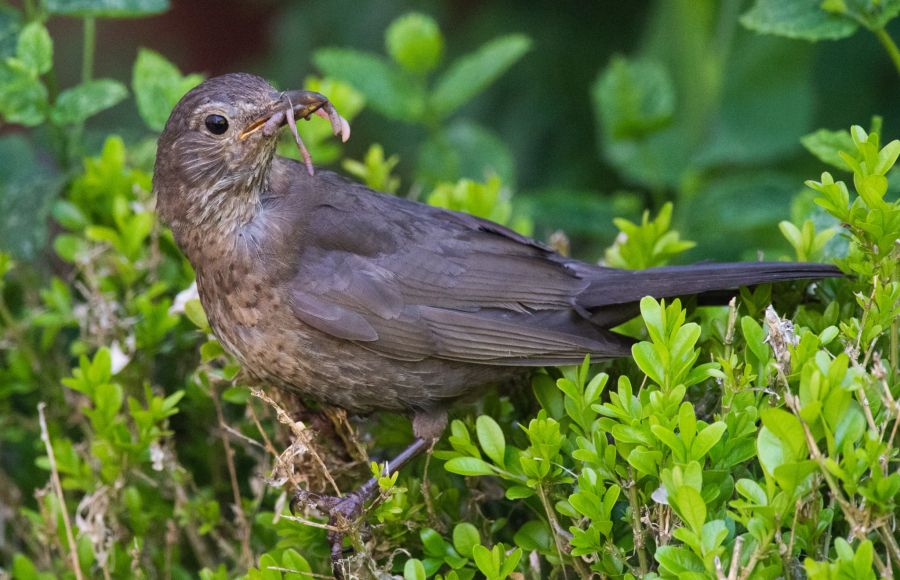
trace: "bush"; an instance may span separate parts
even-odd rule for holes
[[[634,577],[872,577],[900,573],[900,549],[896,535],[900,487],[898,350],[900,311],[900,208],[894,171],[900,140],[882,144],[879,118],[868,130],[820,131],[804,137],[803,144],[843,180],[827,172],[795,198],[795,219],[779,225],[797,260],[836,260],[848,278],[811,284],[743,289],[728,307],[698,307],[690,302],[641,300],[641,317],[619,329],[638,338],[629,360],[536,372],[528,389],[495,391],[459,409],[435,452],[399,476],[381,477],[379,498],[366,509],[367,529],[349,533],[348,569],[413,578]],[[0,45],[0,117],[34,130],[0,139],[0,187],[6,199],[33,200],[37,226],[13,228],[22,212],[4,215],[0,275],[0,518],[12,523],[0,531],[0,574],[18,578],[123,577],[280,578],[329,573],[329,553],[322,516],[307,506],[292,516],[286,506],[294,489],[332,493],[380,472],[367,453],[396,449],[410,440],[409,424],[383,414],[351,421],[340,411],[309,406],[285,393],[249,389],[238,365],[213,337],[192,285],[193,273],[154,213],[150,177],[154,138],[177,99],[202,77],[183,74],[160,54],[142,50],[134,65],[131,93],[151,136],[133,141],[109,134],[98,152],[86,154],[85,122],[128,97],[128,88],[114,79],[93,79],[88,65],[79,84],[59,92],[53,78],[53,41],[43,22],[78,5],[85,20],[162,11],[166,2],[91,2],[28,4],[28,15],[2,8],[16,41]],[[351,120],[365,108],[418,125],[425,133],[411,188],[430,203],[482,215],[530,234],[533,222],[512,197],[510,153],[488,129],[452,116],[526,54],[532,42],[523,35],[504,36],[444,65],[445,39],[434,19],[410,13],[386,29],[387,58],[349,49],[322,49],[313,58],[327,76],[308,78],[307,87],[327,94]],[[695,158],[681,174],[656,171],[672,139],[715,151],[683,134],[668,74],[662,64],[619,57],[599,77],[593,91],[609,161],[643,187],[687,182],[711,167]],[[796,12],[782,12],[781,3],[758,0],[741,21],[755,31],[811,38],[847,35],[864,25],[897,55],[883,26],[899,11],[891,4],[828,2]],[[610,266],[634,269],[666,264],[693,246],[672,229],[673,209],[691,202],[688,187],[638,222],[616,219],[620,234],[604,256]],[[399,192],[398,158],[374,143],[361,160],[352,160],[330,139],[328,124],[314,120],[300,129],[316,161],[337,163],[371,187]],[[33,171],[47,155],[55,159],[53,172]]]

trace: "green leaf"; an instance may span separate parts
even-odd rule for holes
[[[514,64],[530,49],[532,43],[530,38],[521,34],[512,34],[492,40],[475,51],[456,60],[437,81],[430,100],[432,110],[440,118],[446,117],[485,89]]]
[[[417,559],[413,558],[406,561],[404,567],[403,576],[404,580],[425,580],[426,576],[425,569],[421,561]]]
[[[133,68],[132,85],[138,111],[147,126],[157,131],[162,131],[173,108],[184,94],[203,80],[203,76],[198,74],[182,75],[176,66],[159,54],[149,49],[140,48]]]
[[[7,65],[0,63],[0,116],[5,122],[20,124],[26,126],[36,126],[44,121],[48,107],[48,92],[46,86],[28,70],[23,67],[11,68]]]
[[[47,29],[39,22],[31,22],[22,29],[18,39],[16,54],[17,59],[35,75],[41,75],[46,73],[52,68],[53,44]]]
[[[719,421],[709,425],[697,434],[691,446],[690,459],[699,461],[703,457],[717,444],[726,429],[726,423]]]
[[[199,329],[205,331],[209,331],[209,323],[199,299],[194,298],[185,302],[184,312],[190,321]]]
[[[645,373],[652,381],[661,386],[665,385],[665,374],[666,368],[656,346],[648,342],[640,342],[632,346],[632,356],[641,371]]]
[[[444,48],[444,40],[440,30],[433,18],[417,12],[410,12],[393,21],[385,33],[385,40],[387,51],[391,58],[406,70],[419,74],[426,73],[434,69],[441,59]]]
[[[0,5],[0,63],[7,57],[14,55],[21,26],[22,17],[20,12],[12,7],[5,4]]]
[[[515,534],[514,539],[517,546],[528,552],[534,550],[545,551],[551,549],[552,543],[552,538],[549,528],[545,522],[538,520],[532,520],[525,523]]]
[[[756,32],[814,41],[827,39],[834,40],[851,36],[856,30],[859,24],[848,18],[827,12],[821,8],[822,0],[756,0],[754,6],[740,17],[740,21],[744,26]]]
[[[782,489],[790,494],[807,479],[807,477],[818,469],[818,465],[813,460],[806,460],[794,463],[788,463],[779,466],[774,470],[773,475],[776,481]]]
[[[492,131],[476,123],[466,120],[454,121],[446,130],[434,134],[422,144],[417,161],[416,174],[417,178],[430,185],[436,185],[444,181],[455,181],[461,178],[473,180],[484,180],[486,176],[497,176],[504,186],[512,186],[515,181],[515,161],[507,145]],[[493,221],[503,221],[493,217]]]
[[[369,106],[390,118],[406,122],[413,122],[422,118],[425,108],[425,97],[424,90],[389,62],[374,54],[347,49],[328,48],[317,50],[313,56],[314,63],[326,74],[349,83],[364,95]]]
[[[24,134],[12,134],[0,138],[0,205],[0,251],[8,252],[18,259],[33,260],[47,241],[47,217],[62,184],[61,178],[48,173],[48,168],[39,164],[32,140],[26,139]]]
[[[706,519],[706,504],[698,491],[691,486],[687,485],[682,485],[675,491],[674,495],[670,496],[670,501],[681,519],[683,520],[694,533],[700,535],[704,523]]]
[[[654,557],[659,563],[661,567],[676,576],[685,572],[704,572],[704,566],[702,560],[685,547],[668,545],[659,547],[654,553]]]
[[[739,493],[750,501],[754,506],[764,506],[768,505],[768,497],[764,489],[753,480],[744,478],[739,480],[734,487]]]
[[[169,0],[44,0],[44,5],[48,13],[67,16],[120,18],[148,16],[161,13],[169,9]]]
[[[474,546],[480,545],[480,535],[477,528],[473,525],[467,522],[463,522],[456,525],[453,530],[453,546],[460,555],[466,557],[471,557]]]
[[[114,106],[126,98],[128,94],[126,87],[117,81],[109,79],[99,79],[86,82],[64,91],[59,96],[50,113],[52,122],[59,126],[64,126],[77,124],[98,113]]]
[[[517,500],[532,497],[536,492],[531,488],[524,486],[515,485],[508,488],[505,493],[506,498],[510,500]]]
[[[456,457],[447,461],[444,468],[449,472],[467,476],[481,476],[496,475],[490,464],[481,459],[473,457]]]
[[[807,150],[823,162],[845,171],[850,171],[849,167],[839,154],[841,152],[851,152],[855,149],[851,136],[847,130],[834,131],[825,129],[820,129],[802,137],[801,142]]]
[[[799,419],[791,413],[779,408],[765,408],[759,413],[763,424],[770,432],[776,436],[786,445],[791,449],[793,458],[806,458],[807,448],[805,433]]]
[[[501,467],[505,467],[505,448],[506,446],[505,437],[502,430],[495,420],[490,417],[485,415],[480,415],[476,421],[476,431],[479,443],[485,454],[497,465]]]
[[[608,139],[617,140],[637,138],[660,129],[670,123],[675,111],[675,93],[667,71],[660,63],[648,60],[633,61],[621,56],[615,56],[599,76],[592,90],[595,109],[602,124],[604,136]]]
[[[292,580],[300,578],[310,578],[312,570],[310,565],[307,560],[294,549],[288,548],[283,554],[281,558],[283,567],[293,571],[284,573],[284,580]]]

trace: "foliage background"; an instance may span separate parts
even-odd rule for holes
[[[327,549],[322,530],[282,516],[291,485],[326,491],[333,476],[344,489],[368,474],[366,451],[380,457],[409,440],[408,425],[380,416],[353,420],[278,393],[272,401],[250,396],[235,365],[211,338],[200,305],[185,294],[193,275],[153,213],[150,185],[155,138],[174,100],[202,77],[238,70],[257,72],[284,88],[306,86],[327,93],[354,125],[354,138],[342,149],[332,143],[323,124],[302,126],[316,162],[341,169],[374,187],[503,221],[587,259],[633,268],[707,259],[837,259],[853,280],[801,288],[746,290],[732,311],[648,302],[625,331],[645,340],[632,361],[539,374],[532,388],[494,394],[462,409],[429,469],[421,461],[398,481],[385,480],[382,501],[368,513],[374,536],[354,536],[361,566],[414,578],[565,574],[708,576],[736,561],[734,577],[869,575],[900,565],[900,549],[893,543],[900,479],[897,469],[897,240],[900,224],[892,166],[900,146],[876,136],[897,134],[897,2],[777,0],[543,4],[514,2],[282,1],[29,0],[0,7],[0,474],[0,573],[20,578],[71,576],[74,553],[85,576],[280,577],[271,567],[325,573]],[[782,352],[765,344],[764,308],[771,303],[795,319],[799,343]],[[858,199],[828,177],[801,185],[824,166],[852,183]],[[36,407],[43,402],[55,457],[49,460]],[[279,405],[293,418],[279,423]]]

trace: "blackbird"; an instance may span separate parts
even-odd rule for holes
[[[446,424],[446,409],[456,399],[535,367],[578,363],[589,353],[594,361],[630,355],[631,341],[608,330],[636,315],[638,300],[647,295],[659,298],[702,294],[754,284],[841,275],[832,265],[800,263],[707,264],[628,271],[596,266],[560,255],[547,246],[487,220],[372,191],[328,171],[312,172],[312,166],[275,155],[277,128],[315,113],[330,118],[336,132],[346,139],[350,129],[323,95],[305,91],[279,92],[261,78],[248,74],[230,74],[209,79],[186,94],[174,109],[159,140],[153,182],[159,212],[195,270],[200,298],[216,337],[255,379],[355,413],[386,410],[411,414],[416,441],[389,466],[395,470],[440,436]],[[372,480],[342,499],[319,498],[336,523],[340,517],[354,518],[377,485]],[[333,535],[333,558],[341,558],[340,535]]]

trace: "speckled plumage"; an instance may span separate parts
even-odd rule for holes
[[[261,79],[248,75],[228,75],[208,80],[185,96],[175,109],[160,140],[154,182],[160,215],[170,224],[176,240],[196,270],[200,296],[213,329],[227,350],[241,361],[245,369],[262,380],[356,412],[378,409],[439,413],[452,401],[487,384],[523,373],[523,367],[578,362],[588,352],[597,359],[627,355],[630,342],[607,329],[635,315],[635,304],[644,294],[660,297],[694,294],[764,282],[837,275],[833,267],[810,264],[713,264],[632,272],[597,267],[560,256],[547,247],[491,222],[374,192],[323,170],[311,177],[300,163],[274,156],[275,138],[260,131],[241,140],[239,130],[277,107],[282,96]],[[231,129],[221,136],[205,131],[203,117],[211,113],[227,116]]]

